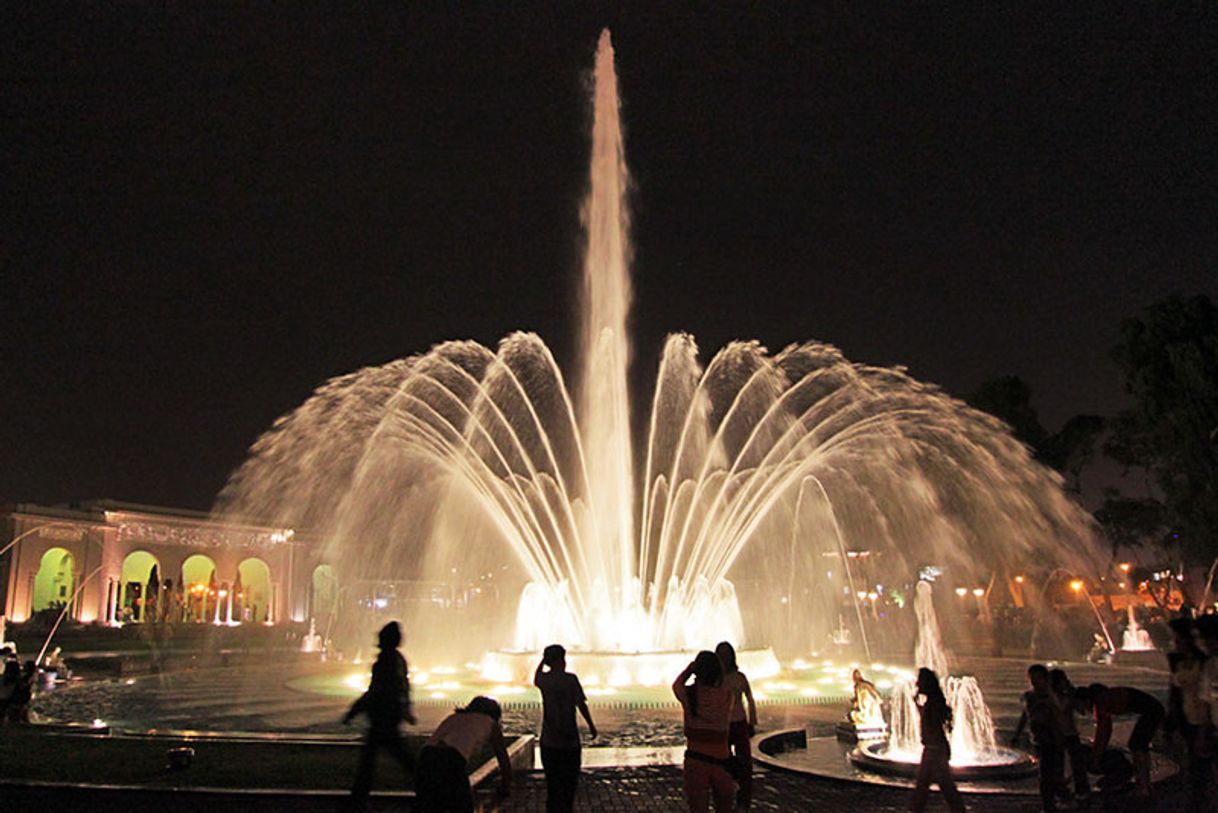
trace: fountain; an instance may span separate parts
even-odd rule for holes
[[[756,678],[778,671],[772,643],[794,649],[810,639],[870,644],[853,583],[864,575],[853,555],[866,548],[897,581],[931,561],[980,580],[996,569],[1085,549],[1090,529],[1083,513],[1063,494],[1058,477],[1034,462],[1004,424],[895,369],[851,363],[832,345],[805,341],[772,354],[758,342],[732,341],[703,366],[692,336],[671,334],[662,348],[644,440],[635,456],[627,380],[631,351],[626,328],[632,296],[626,166],[612,43],[603,31],[596,54],[591,170],[583,217],[587,240],[580,307],[579,362],[572,388],[539,336],[513,332],[494,350],[472,341],[448,341],[423,353],[333,379],[260,438],[221,494],[216,510],[260,518],[328,540],[325,555],[345,585],[392,578],[427,585],[476,584],[477,596],[500,596],[456,635],[443,614],[418,622],[404,609],[413,651],[459,663],[480,657],[487,679],[519,680],[531,674],[539,647],[559,640],[569,648],[572,667],[605,685],[667,681],[696,650],[726,638],[738,647],[742,667]],[[769,609],[780,584],[792,592],[783,614]],[[439,615],[426,597],[409,606]]]
[[[1125,652],[1148,651],[1154,651],[1156,648],[1147,630],[1139,625],[1136,619],[1133,604],[1128,604],[1127,609],[1128,624],[1122,635],[1122,643],[1121,650]]]
[[[933,600],[931,583],[919,580],[915,593],[915,610],[918,622],[918,635],[915,651],[915,664],[932,669],[940,678],[945,697],[952,711],[954,723],[951,734],[951,765],[954,773],[960,777],[983,778],[1020,775],[1034,770],[1035,764],[1025,752],[997,745],[995,726],[988,706],[974,677],[949,675],[951,656],[944,647]],[[921,758],[920,721],[915,683],[911,681],[896,688],[891,699],[889,736],[887,741],[863,743],[850,756],[856,764],[883,772],[913,774]]]

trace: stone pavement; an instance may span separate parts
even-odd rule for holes
[[[755,797],[752,809],[755,813],[780,813],[804,811],[848,811],[852,813],[903,813],[908,809],[910,792],[905,790],[813,779],[783,772],[759,770],[754,778]],[[681,794],[681,771],[677,766],[644,766],[585,771],[582,777],[576,810],[592,813],[681,813],[686,810]],[[1123,795],[1095,801],[1089,809],[1095,813],[1172,813],[1186,810],[1178,785],[1170,783],[1159,788],[1154,804]],[[488,799],[484,813],[542,813],[545,809],[545,784],[540,772],[517,778],[510,798],[497,805]],[[1039,810],[1039,801],[1028,797],[972,795],[965,797],[969,810],[987,813],[1026,813]],[[947,810],[934,793],[928,811]]]

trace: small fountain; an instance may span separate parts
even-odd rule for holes
[[[1026,774],[1035,769],[1035,762],[1024,752],[998,745],[992,717],[975,677],[949,675],[951,658],[943,643],[933,601],[931,583],[919,580],[916,587],[914,605],[918,626],[918,635],[915,651],[915,664],[932,669],[939,676],[954,722],[951,737],[951,764],[954,774],[962,778],[1002,778]],[[861,744],[850,756],[857,765],[887,773],[914,774],[921,757],[920,719],[915,682],[911,681],[895,688],[891,700],[889,735],[887,740]]]
[[[1125,652],[1136,652],[1155,651],[1156,648],[1147,630],[1139,625],[1136,619],[1133,604],[1129,604],[1127,608],[1128,624],[1122,635],[1122,643],[1121,650]]]
[[[308,633],[302,637],[301,644],[301,651],[307,653],[320,652],[323,648],[323,640],[321,635],[317,633],[315,625],[315,619],[310,617]]]

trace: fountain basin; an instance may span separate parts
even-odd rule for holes
[[[951,765],[953,777],[963,780],[1007,779],[1023,777],[1035,773],[1038,761],[1032,755],[1020,750],[999,746],[991,751],[976,755],[954,756]],[[880,773],[911,777],[917,773],[921,752],[906,750],[893,751],[887,741],[874,741],[861,744],[848,754],[851,762],[862,768]]]
[[[697,653],[692,651],[664,651],[629,653],[602,651],[568,651],[567,656],[568,669],[580,676],[581,683],[587,687],[666,686],[691,662]],[[483,656],[480,671],[482,679],[490,682],[529,685],[541,657],[541,652],[515,651],[492,651]],[[741,670],[753,680],[774,677],[780,673],[781,667],[772,649],[768,647],[761,649],[742,649],[737,652],[737,662]]]

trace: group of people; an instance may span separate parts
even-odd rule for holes
[[[7,646],[0,650],[0,658],[3,664],[3,671],[0,677],[0,724],[29,723],[31,718],[30,708],[32,701],[37,670],[35,662],[31,660],[21,664],[12,648]]]
[[[443,719],[413,760],[398,731],[402,722],[414,723],[407,664],[398,648],[403,640],[399,623],[390,621],[378,633],[379,654],[373,666],[369,689],[350,706],[343,723],[365,714],[369,722],[352,789],[352,801],[357,808],[365,807],[371,790],[378,753],[385,749],[414,779],[417,810],[433,813],[473,813],[475,800],[467,775],[469,760],[489,746],[499,767],[499,796],[506,797],[511,790],[512,770],[501,725],[502,709],[494,698],[479,696]],[[748,810],[751,800],[752,763],[750,741],[757,724],[756,706],[747,677],[738,667],[734,647],[722,641],[713,652],[701,651],[673,682],[672,689],[683,709],[686,746],[684,765],[684,790],[691,812],[708,811],[712,796],[718,811]],[[542,694],[543,716],[540,748],[547,789],[546,813],[570,813],[573,809],[580,774],[582,741],[576,715],[582,716],[593,739],[598,735],[579,677],[567,669],[565,647],[554,643],[546,648],[534,674],[534,684]]]
[[[1114,717],[1135,717],[1136,721],[1128,742],[1137,795],[1149,796],[1151,775],[1150,742],[1166,718],[1163,705],[1151,695],[1135,688],[1094,683],[1084,687],[1075,687],[1064,670],[1034,664],[1026,670],[1030,689],[1022,697],[1023,711],[1012,739],[1013,745],[1018,743],[1025,729],[1029,731],[1039,763],[1039,789],[1044,811],[1056,811],[1058,799],[1074,800],[1086,806],[1091,792],[1090,772],[1125,782],[1126,761],[1121,753],[1109,751]],[[1076,714],[1092,714],[1095,721],[1095,735],[1090,749],[1082,744],[1076,723]],[[1070,770],[1069,783],[1066,777],[1067,762]]]
[[[1099,784],[1126,781],[1131,772],[1137,795],[1149,796],[1151,789],[1150,741],[1160,729],[1182,738],[1187,754],[1191,809],[1210,810],[1208,792],[1218,748],[1218,615],[1199,619],[1179,618],[1171,623],[1177,648],[1169,657],[1172,680],[1168,709],[1152,695],[1130,686],[1073,685],[1066,671],[1035,663],[1026,670],[1030,689],[1022,696],[1023,711],[1011,741],[1016,746],[1027,730],[1038,758],[1040,795],[1044,811],[1055,811],[1060,799],[1072,799],[1085,806],[1091,795],[1090,773],[1100,775]],[[357,802],[367,800],[378,750],[385,749],[414,775],[418,810],[427,811],[473,811],[474,801],[466,771],[470,758],[489,746],[499,763],[501,796],[510,792],[511,769],[501,725],[502,710],[494,698],[477,697],[442,720],[413,762],[397,730],[402,721],[414,723],[406,662],[400,653],[401,628],[393,621],[380,630],[378,654],[368,691],[352,705],[344,721],[365,713],[370,721],[352,793]],[[738,667],[733,645],[722,641],[713,652],[703,651],[675,678],[671,688],[683,711],[684,740],[683,789],[691,813],[709,811],[712,799],[718,812],[749,810],[752,793],[751,739],[757,726],[757,711],[748,678]],[[557,644],[547,646],[532,678],[543,698],[543,717],[540,747],[547,788],[547,813],[571,812],[580,775],[582,742],[576,715],[582,716],[592,739],[598,734],[579,677],[567,669],[565,648]],[[932,784],[938,785],[952,813],[966,810],[950,769],[953,714],[935,671],[922,667],[915,678],[923,749],[910,810],[924,811]],[[1128,744],[1132,767],[1120,751],[1110,748],[1114,718],[1134,718]],[[1081,741],[1076,717],[1092,714],[1096,731],[1090,748]],[[15,659],[4,668],[6,688]],[[855,672],[856,695],[864,680]]]

